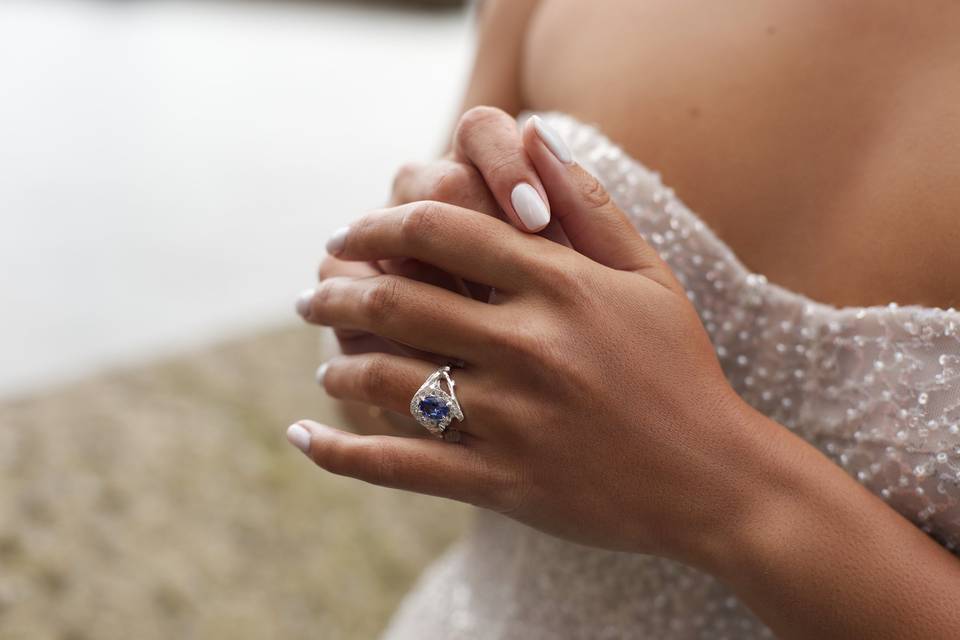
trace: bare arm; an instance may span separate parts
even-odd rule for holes
[[[510,501],[511,514],[558,534],[601,546],[670,555],[702,568],[728,583],[748,606],[782,638],[960,638],[960,611],[953,594],[960,593],[960,562],[799,437],[743,405],[725,416],[700,415],[694,426],[678,420],[677,429],[685,429],[685,449],[672,452],[674,456],[688,453],[687,448],[703,445],[703,459],[714,459],[716,465],[709,493],[699,484],[683,495],[683,474],[670,478],[684,467],[677,459],[670,459],[671,441],[639,441],[632,463],[620,476],[604,474],[592,480],[555,487],[557,467],[585,475],[589,469],[604,469],[620,458],[627,444],[617,435],[612,453],[601,455],[597,442],[580,442],[582,455],[567,461],[562,450],[552,457],[545,453],[556,442],[576,437],[577,423],[517,455],[516,468],[531,469],[542,463],[542,478],[517,480],[493,496],[489,487],[449,488],[449,478],[476,466],[488,469],[490,458],[473,458],[450,462],[453,471],[432,479],[418,457],[445,461],[449,450],[409,449],[407,444],[375,441],[376,446],[321,430],[316,433],[309,451],[320,464],[337,472],[403,488],[446,496],[495,507]],[[526,106],[520,82],[520,61],[528,19],[536,9],[536,0],[490,0],[479,10],[478,52],[464,101],[464,111],[479,104],[494,105],[514,115]],[[409,175],[400,184],[408,189],[395,203],[452,198],[470,192],[479,176],[457,173],[459,183],[451,180],[450,166],[440,173]],[[636,490],[663,488],[669,503],[682,507],[670,514],[675,520],[668,541],[644,532],[648,537],[641,544],[636,531],[638,520],[658,527],[669,521],[665,512],[650,513],[661,495],[624,495],[622,478],[646,474]],[[333,364],[324,384],[333,394],[378,403],[390,392],[379,388],[376,399],[357,396],[365,369],[345,359]],[[571,505],[571,497],[609,480],[609,511],[579,513]],[[548,156],[541,156],[538,167],[553,200],[564,188],[560,165],[550,165]],[[409,392],[429,372],[429,366],[413,370],[405,385],[397,385],[395,401],[401,413],[409,400]],[[561,497],[567,502],[561,506],[508,500],[517,494]],[[389,456],[396,476],[385,480],[372,460],[377,456]],[[481,187],[475,190],[484,206],[453,202],[469,209],[490,212],[494,205]],[[507,428],[492,417],[473,414],[474,424]],[[736,433],[738,440],[719,451],[715,441]],[[609,335],[615,320],[599,324],[594,336]],[[614,242],[591,258],[609,259]],[[679,349],[662,353],[665,363],[676,359]],[[591,403],[586,421],[592,424],[598,403]],[[729,508],[716,515],[717,495]],[[642,414],[661,417],[662,407],[654,407]],[[647,395],[655,381],[647,381],[638,396]],[[537,368],[538,377],[551,370],[548,362]],[[487,128],[477,135],[491,141],[494,135]],[[590,224],[605,218],[590,210]],[[466,318],[480,313],[480,306],[463,313]],[[614,298],[619,302],[633,294],[631,289]],[[479,374],[473,388],[491,378]],[[392,360],[377,361],[380,368],[391,366]],[[382,333],[382,327],[368,327],[370,334]],[[531,391],[531,405],[543,398]],[[618,238],[629,238],[627,231],[618,229]],[[650,474],[662,462],[663,474]],[[574,245],[587,256],[586,244]],[[644,300],[643,309],[659,307]],[[472,246],[470,253],[483,253],[480,247]],[[686,382],[694,376],[672,376]],[[577,220],[564,220],[565,229]],[[448,195],[435,190],[442,184]],[[544,263],[544,271],[558,263]]]
[[[751,420],[767,423],[779,455],[769,458],[765,448],[757,458],[771,476],[757,495],[751,518],[736,524],[736,530],[707,562],[712,572],[732,586],[754,612],[785,638],[960,638],[960,609],[954,596],[960,592],[960,561],[807,444],[760,414],[751,413]],[[538,0],[489,0],[480,8],[478,53],[462,110],[481,104],[495,105],[514,116],[525,107],[520,75],[524,35]]]
[[[294,427],[297,445],[327,470],[384,485],[457,499],[502,512],[555,535],[589,545],[669,557],[706,571],[724,581],[780,638],[960,639],[960,562],[805,441],[748,406],[730,387],[695,311],[671,273],[593,177],[549,146],[530,120],[524,128],[524,142],[573,247],[565,248],[466,209],[433,201],[374,213],[335,239],[329,249],[343,262],[409,256],[470,280],[495,286],[503,297],[493,306],[389,275],[352,283],[325,280],[303,314],[309,322],[366,331],[446,354],[466,365],[456,373],[470,414],[461,444],[353,437],[306,421]],[[367,355],[333,360],[323,383],[330,394],[405,412],[411,392],[436,365],[416,360]]]
[[[520,78],[520,68],[526,30],[530,19],[536,8],[539,0],[487,0],[479,5],[477,14],[478,24],[477,47],[473,66],[461,109],[461,113],[472,107],[482,105],[497,107],[514,116],[525,107]]]
[[[732,586],[747,605],[783,638],[960,639],[960,609],[955,598],[960,591],[960,561],[804,441],[757,412],[749,409],[744,421],[753,423],[769,440],[753,450],[750,464],[759,471],[759,480],[753,488],[747,517],[729,523],[733,532],[710,532],[710,539],[702,541],[709,550],[702,566]]]
[[[955,597],[960,591],[960,561],[802,440],[753,411],[750,420],[766,423],[778,455],[769,458],[767,448],[757,452],[757,462],[770,474],[767,482],[760,484],[750,518],[733,524],[736,532],[706,562],[713,573],[730,584],[758,616],[785,638],[960,638],[960,610]],[[538,1],[491,0],[480,8],[478,54],[464,102],[464,110],[482,104],[497,106],[514,116],[525,107],[520,75],[524,35]],[[724,539],[711,536],[711,544]]]

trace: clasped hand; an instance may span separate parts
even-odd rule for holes
[[[748,410],[725,379],[697,313],[669,269],[592,176],[572,160],[562,140],[542,120],[528,120],[519,132],[512,117],[493,108],[469,110],[456,130],[452,156],[433,165],[405,168],[395,184],[395,206],[365,215],[330,239],[319,286],[302,297],[297,307],[308,322],[334,328],[344,341],[370,336],[381,346],[331,359],[321,379],[327,393],[406,414],[412,395],[440,362],[456,362],[457,393],[466,416],[457,445],[429,438],[357,435],[305,420],[290,428],[290,438],[325,470],[381,485],[454,499],[495,510],[552,534],[594,546],[658,554],[698,564],[711,542],[749,509],[750,470],[743,452],[756,449],[763,436],[741,419]],[[539,236],[549,217],[562,243]]]

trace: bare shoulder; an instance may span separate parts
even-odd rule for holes
[[[795,0],[713,2],[709,0],[540,0],[526,27],[519,81],[526,108],[561,110],[598,126],[632,155],[658,171],[752,269],[789,288],[836,305],[872,305],[893,301],[934,306],[960,306],[960,254],[953,249],[960,240],[960,183],[955,178],[960,159],[960,3],[935,2],[919,12],[915,6],[889,0],[864,5],[848,0],[821,4]]]

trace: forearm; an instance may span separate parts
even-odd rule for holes
[[[704,560],[709,570],[730,585],[745,603],[782,638],[960,638],[960,608],[955,601],[960,589],[960,561],[845,473],[806,442],[755,412],[747,411],[751,426],[767,438],[751,462],[759,475],[749,509],[719,542],[714,541]]]

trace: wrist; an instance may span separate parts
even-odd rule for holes
[[[718,578],[781,638],[846,637],[957,637],[958,620],[943,594],[953,593],[960,582],[960,569],[948,553],[804,440],[751,409],[741,416],[742,423],[727,425],[748,434],[741,442],[744,464],[733,463],[739,470],[731,475],[734,492],[744,496],[714,530],[701,537],[687,563]],[[943,602],[916,614],[905,602]],[[752,434],[761,437],[751,444]]]
[[[810,445],[756,410],[737,397],[737,402],[724,414],[722,430],[734,435],[726,453],[730,463],[724,465],[724,499],[717,501],[720,509],[710,518],[711,526],[697,532],[688,550],[686,561],[728,583],[758,571],[764,571],[789,543],[798,518],[807,521],[815,518],[810,514],[821,488],[815,486],[825,467],[829,478],[836,472],[849,481],[846,475]]]

